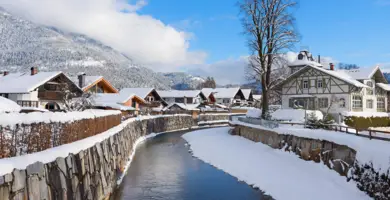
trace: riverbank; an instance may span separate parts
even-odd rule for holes
[[[347,199],[352,199],[356,200],[363,199],[371,199],[368,195],[358,190],[355,183],[346,181],[345,178],[334,172],[324,165],[319,165],[313,162],[308,162],[300,159],[294,154],[274,149],[261,143],[257,143],[238,136],[233,136],[228,133],[230,128],[224,127],[191,132],[182,137],[188,141],[193,152],[194,156],[232,175],[245,182],[261,189],[276,199],[281,200],[289,200],[293,199],[308,200],[316,199],[321,200],[338,199],[342,200]]]

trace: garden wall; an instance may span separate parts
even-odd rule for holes
[[[80,140],[103,132],[121,123],[121,116],[120,112],[114,111],[98,111],[93,111],[78,112],[62,113],[43,113],[13,114],[4,114],[0,115],[0,158],[12,157],[42,151],[54,147]]]
[[[151,133],[156,133],[189,128],[196,125],[192,117],[188,115],[173,116],[151,117],[148,119],[140,120],[130,119],[122,123],[119,131],[91,147],[85,147],[85,149],[75,154],[70,154],[64,158],[60,157],[49,163],[44,163],[38,162],[28,165],[26,169],[16,169],[11,173],[0,176],[0,199],[10,199],[14,200],[31,199],[71,199],[80,200],[105,199],[111,194],[128,161],[133,151],[133,147],[138,139]],[[86,140],[101,136],[97,135],[86,139]]]

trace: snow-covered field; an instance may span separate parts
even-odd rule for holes
[[[228,134],[229,127],[227,127],[195,131],[186,134],[182,137],[188,141],[193,152],[194,156],[230,174],[247,183],[258,187],[274,198],[280,200],[342,200],[351,199],[355,200],[366,199],[370,199],[366,194],[358,190],[354,182],[346,182],[346,178],[329,169],[324,165],[308,161],[301,160],[294,154],[271,148],[261,143],[256,143],[238,136],[233,136]]]

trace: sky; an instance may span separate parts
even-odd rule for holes
[[[241,83],[245,82],[245,76],[244,69],[247,63],[246,59],[250,53],[246,45],[246,40],[239,18],[239,12],[236,0],[86,0],[0,0],[0,5],[13,13],[38,23],[57,27],[69,31],[83,33],[129,55],[135,61],[158,71],[183,71],[202,76],[214,76],[218,84]],[[364,67],[373,65],[390,66],[390,0],[298,0],[298,5],[294,12],[296,19],[296,27],[302,39],[290,51],[296,52],[304,48],[308,49],[315,55],[320,54],[335,63],[340,62],[354,64]]]

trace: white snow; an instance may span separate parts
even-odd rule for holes
[[[31,107],[21,107],[21,111],[30,111],[45,112],[51,112],[48,110],[43,108]]]
[[[228,120],[214,120],[212,121],[200,121],[199,120],[198,125],[203,125],[210,124],[210,125],[222,123],[227,123],[230,121]]]
[[[377,86],[385,90],[386,91],[390,91],[390,84],[380,83],[376,83]]]
[[[201,110],[198,107],[201,105],[199,104],[192,104],[176,103],[172,103],[170,104],[162,110],[168,110],[173,106],[175,105],[183,109],[184,110],[191,110],[189,111],[193,110],[191,111],[197,110]]]
[[[50,80],[59,75],[63,73],[61,72],[39,72],[31,77],[31,72],[25,73],[11,73],[5,76],[0,76],[0,93],[28,93],[33,90]]]
[[[345,116],[349,116],[366,117],[388,117],[390,116],[389,113],[383,112],[350,112],[345,111],[341,113],[343,114],[341,115]]]
[[[235,88],[203,88],[202,91],[204,94],[209,94],[213,93],[214,97],[217,98],[234,98],[239,91],[241,89],[237,87]],[[206,95],[208,96],[210,95]]]
[[[355,200],[366,199],[370,199],[367,195],[360,191],[353,182],[347,182],[345,178],[333,171],[328,169],[325,165],[299,159],[295,154],[273,149],[261,143],[257,143],[238,136],[228,135],[229,127],[222,128],[206,129],[188,133],[182,136],[189,144],[194,156],[228,173],[249,184],[252,184],[269,194],[274,198],[280,200],[330,200],[342,200],[351,199]]]
[[[270,129],[259,125],[255,125],[242,122],[238,121],[231,121],[230,123],[234,124],[238,124],[254,128],[263,129],[272,131],[276,132],[280,134],[289,135],[294,135],[300,137],[331,141],[338,144],[347,146],[357,151],[356,158],[359,162],[363,163],[367,163],[372,162],[375,169],[379,171],[384,172],[390,167],[390,151],[386,151],[390,148],[390,142],[386,141],[378,140],[374,139],[370,140],[369,138],[361,137],[346,133],[320,129],[311,129],[303,128],[303,126],[297,125],[292,126],[290,125],[280,124],[278,128]],[[352,128],[350,131],[353,132]]]
[[[93,84],[103,79],[103,76],[86,76],[85,74],[85,82],[82,89],[84,90],[91,86]],[[70,77],[70,78],[74,83],[75,85],[79,86],[79,83],[78,76],[74,77]]]
[[[250,89],[241,89],[241,90],[243,93],[246,100],[249,100],[250,96],[250,95],[252,92],[252,90]]]
[[[262,99],[262,95],[253,95],[254,100],[261,100]]]
[[[142,116],[138,117],[129,119],[114,127],[100,134],[85,138],[85,139],[52,148],[42,151],[30,154],[9,158],[4,158],[0,159],[0,175],[12,172],[14,168],[19,169],[26,169],[27,166],[31,164],[39,161],[43,163],[48,163],[53,161],[59,157],[66,157],[71,153],[76,154],[81,151],[87,149],[91,147],[97,143],[101,142],[111,136],[116,134],[124,128],[130,123],[136,121],[155,118],[163,117],[180,116],[190,116],[183,114],[179,114],[177,115],[170,115]],[[140,139],[141,141],[149,137],[153,137],[153,133],[151,136],[147,136]]]
[[[64,123],[78,120],[95,118],[100,117],[111,115],[117,115],[122,113],[120,111],[108,110],[103,110],[93,109],[91,110],[86,110],[81,112],[77,112],[79,111],[63,113],[65,112],[45,112],[17,113],[0,114],[0,126],[13,126],[17,124],[24,124],[41,123],[60,122]]]
[[[159,90],[157,91],[162,98],[179,98],[190,97],[194,98],[200,95],[201,91],[199,90]]]
[[[297,109],[279,109],[272,113],[272,118],[276,120],[283,121],[288,121],[298,123],[304,123],[305,121],[305,110]],[[323,119],[323,115],[321,111],[315,110],[307,110],[306,112],[309,117],[311,113],[315,113],[317,119]]]
[[[6,98],[0,96],[0,114],[2,113],[19,112],[21,109],[21,107],[15,102]]]
[[[154,91],[154,88],[124,88],[120,90],[120,93],[123,94],[134,94],[144,99],[153,91]]]
[[[255,108],[253,109],[249,109],[246,114],[246,117],[253,118],[260,118],[262,110],[260,109]]]

